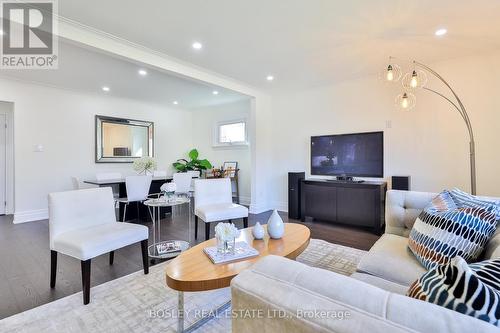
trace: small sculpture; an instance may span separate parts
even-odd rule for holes
[[[268,221],[267,225],[267,229],[269,234],[271,238],[275,239],[279,239],[283,236],[284,232],[284,223],[282,219],[279,215],[277,211],[278,210],[274,210]]]
[[[258,221],[253,228],[252,230],[252,234],[255,239],[260,240],[264,238],[265,231],[261,224]]]

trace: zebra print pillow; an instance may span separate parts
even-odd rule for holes
[[[432,200],[429,206],[425,208],[416,220],[410,233],[408,247],[425,268],[430,269],[437,265],[446,263],[456,256],[461,256],[468,262],[477,259],[496,230],[496,211],[494,205],[484,205],[480,207],[463,207],[455,201],[450,193],[445,190]]]
[[[500,327],[500,258],[485,261],[478,263],[467,265],[466,261],[460,257],[456,257],[445,265],[440,265],[424,274],[423,276],[413,283],[407,293],[407,296],[439,305],[447,308],[488,322],[496,326]]]

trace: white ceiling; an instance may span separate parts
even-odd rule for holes
[[[249,97],[236,92],[190,79],[179,77],[169,73],[146,67],[143,65],[71,44],[60,40],[59,49],[59,68],[55,70],[0,70],[0,77],[4,77],[58,87],[119,97],[134,99],[181,109],[190,109],[239,101],[250,98]],[[148,73],[145,77],[138,74],[138,69],[145,69]],[[101,91],[103,86],[110,87],[110,92]],[[218,91],[219,95],[212,95],[214,90]],[[178,101],[178,105],[174,105],[173,101]]]
[[[428,63],[500,49],[500,0],[420,0],[416,1],[390,0],[222,0],[155,0],[145,2],[116,0],[59,0],[59,14],[65,17],[125,39],[269,91],[308,88],[375,73],[385,64],[387,56],[392,55],[404,58],[415,58]],[[434,36],[434,30],[445,26],[450,33],[440,38]],[[197,52],[190,47],[194,40],[203,42],[203,49]],[[266,74],[273,74],[276,78],[274,82],[266,82]]]

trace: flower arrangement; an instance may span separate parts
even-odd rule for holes
[[[224,255],[229,254],[234,254],[235,248],[235,239],[240,236],[240,232],[233,223],[218,223],[215,228],[215,232],[217,244],[217,252]]]
[[[172,182],[167,182],[169,183],[164,183],[160,188],[161,191],[164,195],[164,200],[166,200],[166,202],[174,202],[175,200],[175,198],[176,184]]]
[[[215,228],[215,231],[216,237],[220,240],[225,242],[232,241],[240,235],[240,231],[237,229],[233,223],[218,223]]]
[[[160,188],[161,192],[166,193],[174,193],[176,190],[176,184],[172,182],[167,182],[169,183],[164,183]]]
[[[143,157],[138,159],[133,162],[133,169],[140,174],[142,173],[146,174],[148,173],[152,173],[152,171],[156,170],[157,165],[155,160],[151,157]]]

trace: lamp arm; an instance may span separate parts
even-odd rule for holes
[[[440,96],[446,100],[453,106],[455,107],[460,114],[462,118],[465,122],[467,122],[466,118],[461,109],[449,98],[443,94],[439,92],[432,89],[426,87],[422,87],[422,89],[429,91],[435,94]]]
[[[470,139],[469,145],[470,155],[470,162],[471,184],[471,192],[474,196],[476,193],[476,178],[475,155],[475,147],[474,136],[472,126],[465,107],[458,96],[453,89],[444,78],[435,71],[426,65],[423,64],[416,61],[413,61],[414,64],[425,69],[436,77],[447,86],[457,101],[458,105],[454,103],[451,99],[440,93],[436,91],[429,88],[423,88],[428,91],[432,92],[442,97],[454,106],[460,114],[465,122],[467,127]]]
[[[469,134],[471,142],[474,142],[474,136],[472,126],[465,107],[458,96],[453,89],[445,79],[438,73],[426,65],[416,61],[413,61],[414,64],[425,69],[436,77],[446,85],[449,89],[457,101],[460,109],[455,105],[457,104],[452,103],[457,109],[461,114],[466,124]],[[437,94],[443,97],[451,103],[450,99],[439,93]],[[426,89],[430,91],[430,89]],[[432,91],[436,93],[438,92]]]

